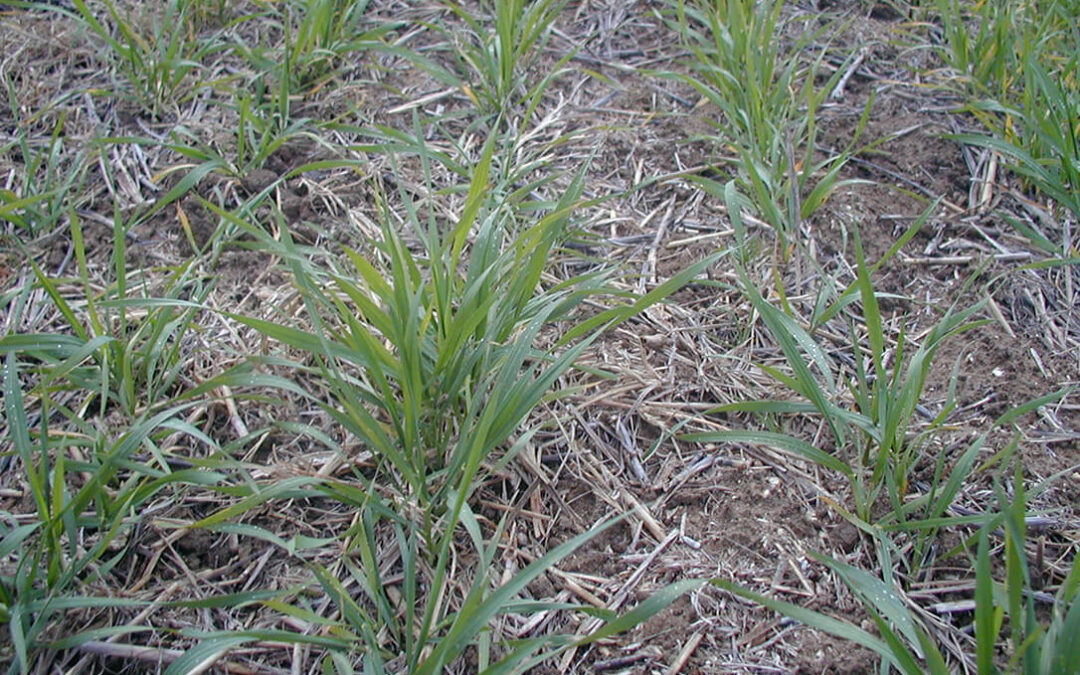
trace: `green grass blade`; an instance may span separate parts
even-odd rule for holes
[[[255,640],[255,638],[244,636],[225,635],[206,639],[201,641],[170,664],[163,675],[187,675],[194,672],[203,672],[216,662],[230,650]]]
[[[436,645],[429,656],[420,663],[413,675],[434,675],[441,672],[455,654],[460,654],[483,628],[515,597],[534,579],[600,533],[624,519],[620,517],[602,523],[552,549],[521,570],[509,581],[485,598],[476,590],[470,594],[465,603],[458,612],[448,632]]]
[[[811,627],[857,644],[887,659],[893,659],[893,651],[885,642],[851,623],[839,620],[824,614],[754,592],[726,580],[714,579],[709,583],[733,594],[750,600]],[[921,675],[921,671],[917,669],[906,671],[912,675]]]
[[[997,638],[1000,628],[1001,614],[994,605],[993,596],[993,580],[989,552],[989,544],[986,526],[980,528],[975,568],[976,587],[975,596],[976,603],[975,618],[975,650],[977,673],[988,675],[995,672],[994,662]]]
[[[852,473],[850,466],[836,457],[819,449],[807,442],[784,434],[762,431],[733,431],[704,432],[687,434],[678,437],[683,440],[702,442],[741,443],[760,444],[794,454],[850,477]]]

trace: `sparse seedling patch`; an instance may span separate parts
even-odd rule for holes
[[[0,4],[0,287],[0,673],[194,672],[388,674],[881,672],[1062,673],[1077,670],[1080,505],[1080,324],[1077,253],[1076,3],[675,0],[664,2],[297,0],[73,0]]]

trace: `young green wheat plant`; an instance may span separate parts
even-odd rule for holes
[[[1035,609],[1036,588],[1032,582],[1026,533],[1027,500],[1022,475],[1018,468],[1010,496],[997,485],[999,512],[965,524],[978,526],[974,559],[974,621],[969,634],[973,636],[973,657],[964,670],[982,675],[1022,674],[1027,675],[1067,675],[1080,672],[1080,650],[1075,649],[1075,641],[1080,632],[1080,568],[1074,551],[1067,576],[1056,589],[1049,612]],[[862,603],[877,630],[875,635],[853,624],[822,613],[768,597],[723,580],[713,580],[715,585],[820,630],[867,648],[882,658],[882,673],[895,671],[908,675],[948,675],[958,671],[948,664],[943,642],[925,624],[897,584],[890,564],[883,565],[883,579],[840,561],[814,554],[813,558],[831,569]],[[1005,560],[1001,581],[997,581],[992,561]]]
[[[201,60],[217,47],[214,40],[198,40],[188,33],[191,0],[169,0],[159,3],[148,3],[137,11],[130,8],[124,12],[114,0],[101,0],[109,18],[104,22],[85,0],[72,0],[76,14],[96,36],[106,44],[108,57],[127,83],[126,94],[153,115],[173,112],[177,106],[194,98],[200,89],[210,83],[196,82],[195,75],[203,68]]]
[[[9,657],[6,673],[27,673],[54,657],[55,650],[75,647],[86,641],[146,629],[122,625],[98,626],[77,634],[56,635],[66,613],[81,610],[111,611],[150,604],[114,595],[124,585],[120,568],[130,564],[128,545],[142,515],[155,504],[168,503],[188,487],[207,488],[227,480],[228,476],[209,467],[174,469],[169,457],[181,439],[219,453],[219,444],[184,419],[220,386],[281,385],[280,381],[230,370],[188,389],[182,374],[189,361],[193,335],[209,287],[191,262],[173,269],[145,269],[144,276],[161,275],[157,282],[127,272],[124,227],[116,226],[113,276],[102,288],[89,273],[80,220],[69,214],[77,276],[72,279],[53,278],[33,262],[34,280],[4,296],[4,308],[13,331],[0,338],[0,356],[3,360],[3,419],[0,425],[0,443],[13,451],[0,456],[0,467],[6,479],[17,473],[32,506],[19,520],[0,513],[0,621],[8,635],[0,641],[0,656]],[[43,305],[56,314],[63,329],[51,322],[49,332],[17,331],[41,314]]]
[[[975,469],[975,462],[986,440],[986,433],[973,441],[949,467],[945,457],[938,455],[929,488],[915,491],[912,478],[915,467],[928,458],[926,450],[934,434],[947,420],[953,408],[951,393],[943,408],[925,424],[916,424],[917,413],[936,353],[943,342],[986,323],[973,319],[984,304],[978,301],[965,308],[951,307],[913,348],[903,329],[891,349],[870,276],[885,260],[868,266],[856,235],[856,278],[818,318],[827,321],[859,301],[863,316],[848,315],[852,341],[852,370],[840,368],[804,326],[762,296],[740,263],[736,263],[742,289],[761,321],[784,355],[789,371],[763,366],[764,370],[799,397],[796,401],[761,400],[737,402],[717,408],[713,413],[739,411],[767,415],[818,414],[830,433],[834,447],[830,452],[786,433],[770,431],[721,431],[686,435],[689,440],[766,443],[836,471],[848,480],[853,508],[834,507],[867,533],[882,529],[915,533],[916,543],[905,562],[911,572],[926,564],[929,548],[965,478]],[[729,182],[727,204],[741,246],[746,244],[746,232],[740,218],[745,202]],[[1003,426],[1022,414],[1065,394],[1064,390],[1021,406],[998,419],[993,426]],[[923,225],[929,209],[886,255],[890,256]],[[876,507],[888,505],[883,513]]]
[[[966,133],[947,136],[956,141],[982,147],[1000,155],[1024,182],[1051,201],[1049,210],[1060,220],[1080,220],[1080,88],[1076,73],[1080,65],[1080,7],[1065,0],[1039,0],[1018,4],[992,0],[973,4],[950,0],[938,0],[935,6],[944,30],[944,41],[938,50],[944,61],[959,73],[967,110],[976,116],[988,133]],[[1069,257],[1072,243],[1070,223],[1063,223],[1061,236],[1049,235],[1004,213],[1004,217],[1036,246],[1053,255]]]
[[[818,112],[846,69],[842,65],[822,84],[815,80],[828,49],[813,46],[821,33],[806,26],[788,49],[782,46],[784,0],[757,2],[750,0],[677,0],[675,20],[669,22],[693,52],[692,75],[661,74],[691,84],[721,115],[705,120],[716,130],[715,145],[734,151],[737,183],[750,196],[761,218],[776,230],[782,248],[794,241],[804,220],[817,211],[835,190],[854,181],[841,181],[838,174],[852,153],[874,103],[869,101],[847,150],[818,159]],[[706,188],[719,185],[706,178],[699,179]]]
[[[439,23],[428,24],[428,28],[446,39],[445,46],[458,67],[450,69],[416,51],[390,47],[387,51],[398,55],[445,86],[457,89],[464,93],[482,114],[482,119],[473,124],[499,122],[508,130],[519,135],[533,123],[534,114],[549,86],[565,72],[565,67],[577,50],[568,50],[539,77],[533,70],[550,37],[554,20],[566,4],[566,0],[501,0],[480,2],[478,13],[472,7],[449,1],[445,3],[449,10],[465,23],[465,30],[456,30]]]
[[[871,539],[880,567],[879,577],[827,556],[813,555],[814,559],[830,568],[861,600],[877,630],[877,635],[844,621],[760,594],[723,579],[711,583],[811,626],[865,647],[882,657],[882,672],[946,674],[952,672],[937,637],[905,598],[902,580],[933,564],[933,545],[944,528],[980,526],[977,578],[976,649],[980,675],[998,674],[994,659],[1004,616],[1009,616],[1013,657],[1006,672],[1045,673],[1076,673],[1077,652],[1065,643],[1080,630],[1079,573],[1074,562],[1069,577],[1059,590],[1049,626],[1040,625],[1032,601],[1021,599],[1031,587],[1024,550],[1025,497],[1022,477],[1016,478],[1011,499],[1000,493],[1001,515],[956,516],[948,512],[962,487],[977,470],[991,432],[1068,393],[1066,388],[1009,410],[951,460],[939,454],[927,483],[916,491],[911,475],[934,431],[946,421],[952,409],[952,394],[940,413],[915,434],[915,414],[935,352],[944,340],[981,325],[972,319],[982,303],[963,309],[950,308],[913,350],[902,331],[887,368],[884,326],[870,277],[883,261],[867,266],[856,234],[856,280],[817,317],[824,323],[861,301],[865,348],[851,318],[854,372],[844,376],[815,338],[789,315],[766,301],[736,261],[744,293],[786,359],[790,371],[761,366],[802,400],[751,400],[722,406],[706,413],[749,412],[764,416],[819,414],[834,440],[834,449],[830,451],[784,432],[740,430],[685,434],[686,440],[763,444],[813,462],[847,478],[852,508],[830,501],[830,505]],[[992,581],[987,542],[988,534],[1006,525],[1006,582],[1000,587]],[[740,221],[744,202],[730,182],[727,201],[740,244],[745,245],[745,229]],[[985,465],[1002,467],[1017,447],[1015,441]],[[921,225],[918,221],[885,256],[890,258]],[[844,391],[853,401],[851,408],[842,402]]]
[[[364,27],[369,0],[293,0],[282,4],[283,14],[280,24],[284,33],[284,53],[278,73],[281,80],[288,83],[288,90],[301,93],[318,86],[334,75],[348,59],[360,59],[363,51],[381,47],[381,38],[395,27],[390,23],[383,23],[370,27]]]
[[[6,147],[0,147],[0,153],[10,152],[17,153],[22,162],[21,170],[14,173],[11,186],[0,191],[0,221],[10,223],[21,240],[25,241],[55,232],[63,223],[64,218],[70,209],[81,207],[88,199],[83,190],[88,167],[92,166],[92,154],[84,151],[71,152],[64,138],[66,116],[62,116],[45,142],[32,142],[28,133],[22,129]],[[22,126],[23,120],[18,108],[17,96],[11,82],[6,81],[13,118]]]
[[[325,494],[357,510],[358,518],[342,543],[347,554],[337,564],[312,567],[319,584],[341,613],[338,621],[318,620],[347,639],[348,649],[331,649],[323,665],[330,672],[351,672],[350,653],[361,654],[364,671],[436,675],[473,646],[481,672],[517,672],[573,643],[559,636],[510,643],[491,627],[495,617],[564,607],[524,601],[517,596],[529,581],[588,539],[594,532],[564,543],[499,587],[489,574],[507,521],[487,523],[473,511],[471,498],[478,486],[513,460],[539,429],[521,427],[535,407],[551,397],[555,382],[604,329],[665,298],[716,259],[702,261],[646,295],[584,319],[576,313],[584,299],[609,291],[606,272],[595,272],[552,285],[544,276],[550,257],[562,243],[582,196],[583,172],[545,212],[519,213],[513,163],[496,154],[498,137],[492,136],[472,168],[463,207],[454,222],[444,223],[424,201],[432,195],[431,154],[421,155],[428,191],[418,196],[401,187],[397,196],[405,232],[384,202],[381,238],[360,249],[345,249],[346,264],[313,264],[324,256],[285,241],[275,242],[253,226],[248,230],[287,261],[303,297],[311,327],[303,329],[242,316],[234,317],[274,339],[312,355],[331,395],[324,410],[378,459],[373,476],[358,472],[348,481],[327,481]],[[664,594],[629,619],[611,617],[606,632],[644,618],[675,597]],[[400,573],[388,578],[378,542],[392,540]],[[560,324],[570,327],[561,340],[540,339]],[[463,588],[453,581],[469,579]]]

